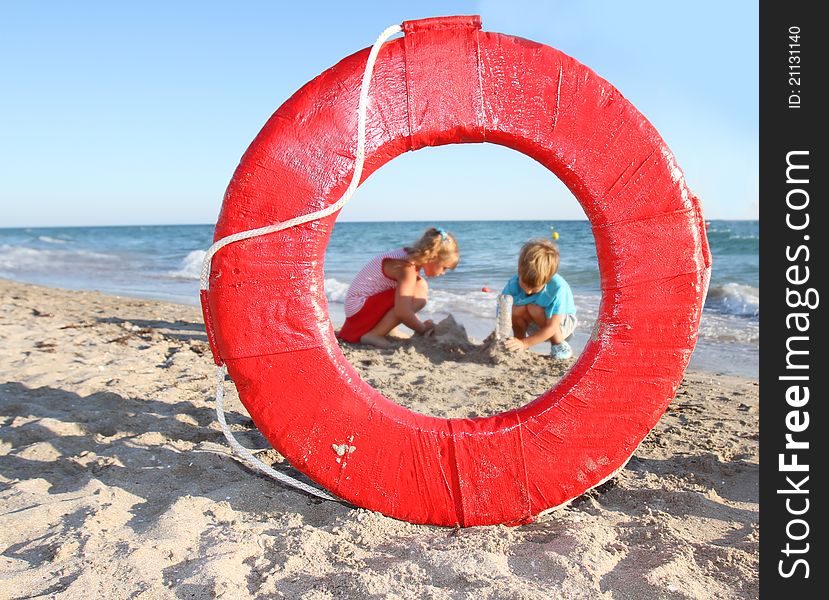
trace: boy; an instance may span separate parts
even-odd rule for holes
[[[561,275],[557,274],[560,256],[556,245],[547,240],[532,240],[523,245],[519,257],[517,275],[513,276],[501,292],[513,296],[512,321],[514,337],[507,340],[506,345],[509,350],[516,351],[527,349],[541,342],[548,341],[552,344],[551,355],[554,359],[566,359],[572,357],[572,350],[566,339],[571,336],[577,324],[575,304],[570,286]]]

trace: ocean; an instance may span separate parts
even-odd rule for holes
[[[337,222],[325,258],[325,288],[332,322],[341,323],[344,318],[343,303],[350,279],[375,254],[414,242],[428,226],[439,225],[456,235],[461,249],[461,262],[456,270],[430,281],[430,298],[423,317],[438,320],[451,313],[467,330],[470,336],[482,340],[494,329],[496,296],[514,272],[518,251],[525,240],[557,233],[562,259],[559,271],[572,286],[580,319],[573,345],[577,351],[584,346],[597,316],[601,293],[595,246],[588,221],[462,221],[454,222]],[[0,277],[68,289],[95,290],[111,294],[198,305],[198,278],[205,251],[212,241],[213,225],[175,225],[165,226],[81,227],[0,229]],[[699,340],[689,368],[698,370],[757,378],[758,374],[759,316],[759,225],[757,221],[713,221],[709,223],[708,234],[714,262],[711,284],[704,308]]]

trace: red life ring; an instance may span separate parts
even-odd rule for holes
[[[601,274],[602,298],[597,326],[581,357],[559,384],[526,406],[487,418],[444,419],[416,414],[392,402],[363,381],[343,356],[333,334],[323,288],[323,257],[336,216],[229,245],[215,256],[204,306],[209,338],[218,363],[224,362],[255,425],[292,465],[338,496],[354,504],[411,522],[464,526],[523,522],[592,488],[623,466],[672,400],[694,347],[711,264],[702,213],[670,151],[655,129],[614,87],[566,54],[532,41],[480,30],[480,17],[448,17],[403,23],[404,36],[382,46],[372,82],[364,178],[391,159],[409,150],[452,143],[489,142],[507,146],[534,158],[561,178],[581,203],[592,225]],[[359,89],[368,49],[346,58],[304,86],[277,110],[245,153],[227,189],[214,238],[275,223],[331,205],[344,193],[353,172]]]

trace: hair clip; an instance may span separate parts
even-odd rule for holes
[[[436,232],[441,236],[442,241],[446,241],[448,236],[447,237],[447,233],[443,228],[439,227],[435,227]]]

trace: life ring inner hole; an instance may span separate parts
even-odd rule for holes
[[[495,327],[496,295],[516,271],[519,249],[528,239],[551,238],[555,232],[561,255],[560,273],[568,280],[576,296],[579,324],[570,341],[578,358],[598,317],[601,294],[594,238],[580,203],[554,172],[523,153],[498,144],[482,143],[429,147],[395,157],[367,178],[338,218],[325,255],[325,283],[330,318],[335,328],[344,321],[343,302],[350,278],[374,255],[415,241],[428,226],[441,225],[457,237],[462,257],[457,270],[429,281],[431,299],[419,316],[437,323],[451,314],[465,330],[466,334],[446,326],[440,339],[400,341],[389,351],[340,342],[345,357],[366,382],[390,400],[415,412],[443,418],[489,417],[525,405],[552,388],[576,361],[552,361],[549,342],[514,356],[483,344]],[[359,221],[390,221],[385,229]],[[471,210],[487,223],[468,222]],[[463,369],[475,376],[459,378],[451,374]],[[456,204],[466,208],[454,212],[445,209]],[[403,221],[414,211],[419,221]],[[388,190],[394,190],[395,202],[390,204]],[[434,397],[445,398],[445,403],[429,402]],[[398,330],[407,334],[411,331],[402,326]]]

